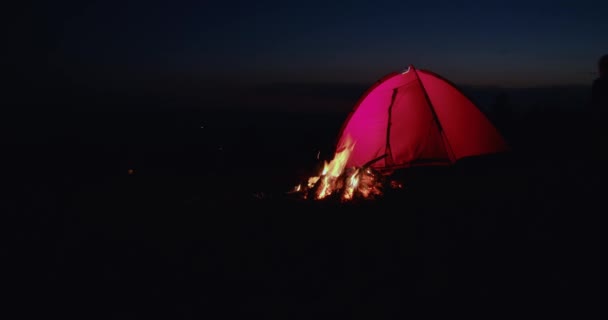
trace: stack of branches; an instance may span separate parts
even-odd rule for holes
[[[370,167],[354,167],[347,168],[338,176],[324,175],[316,177],[312,177],[305,183],[300,184],[293,192],[298,194],[305,199],[318,200],[324,199],[330,201],[345,201],[361,199],[376,199],[382,195],[386,179],[384,175]]]

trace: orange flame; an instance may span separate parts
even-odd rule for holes
[[[359,181],[359,169],[358,169],[349,177],[347,186],[344,194],[343,197],[345,200],[349,200],[353,198],[354,192],[358,185]]]
[[[333,159],[329,163],[325,162],[323,170],[321,174],[322,179],[321,182],[322,184],[317,195],[316,199],[321,199],[331,195],[333,187],[335,181],[343,172],[347,162],[353,149],[355,145],[350,136],[347,136],[345,143],[345,147],[340,151],[336,153]]]

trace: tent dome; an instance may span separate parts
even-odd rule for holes
[[[354,166],[358,167],[368,165],[379,170],[389,170],[420,165],[451,165],[461,158],[508,151],[508,147],[503,137],[477,106],[449,81],[430,71],[416,69],[411,64],[405,71],[392,73],[382,78],[365,92],[346,119],[339,134],[336,153],[345,148],[352,148],[346,167]]]

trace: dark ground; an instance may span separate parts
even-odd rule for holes
[[[452,168],[431,168],[405,172],[407,187],[378,201],[350,204],[301,202],[284,194],[301,179],[316,173],[318,150],[323,158],[331,158],[333,143],[346,114],[313,114],[171,111],[71,111],[58,108],[23,108],[5,126],[2,167],[6,189],[3,204],[3,288],[9,296],[3,301],[25,319],[34,316],[88,319],[183,319],[255,317],[284,319],[345,318],[402,318],[416,311],[457,313],[451,307],[474,312],[498,303],[490,315],[502,315],[524,305],[540,306],[543,313],[560,310],[579,300],[591,307],[603,299],[599,264],[606,250],[602,242],[606,219],[604,177],[605,157],[601,157],[593,118],[583,111],[542,111],[495,119],[514,149],[506,156],[464,160]]]

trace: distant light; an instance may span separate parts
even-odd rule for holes
[[[200,126],[201,129],[204,129],[204,126]]]
[[[319,160],[320,156],[320,149],[317,154],[316,159]]]
[[[134,169],[128,169],[128,173],[129,175],[133,175],[135,171]]]

